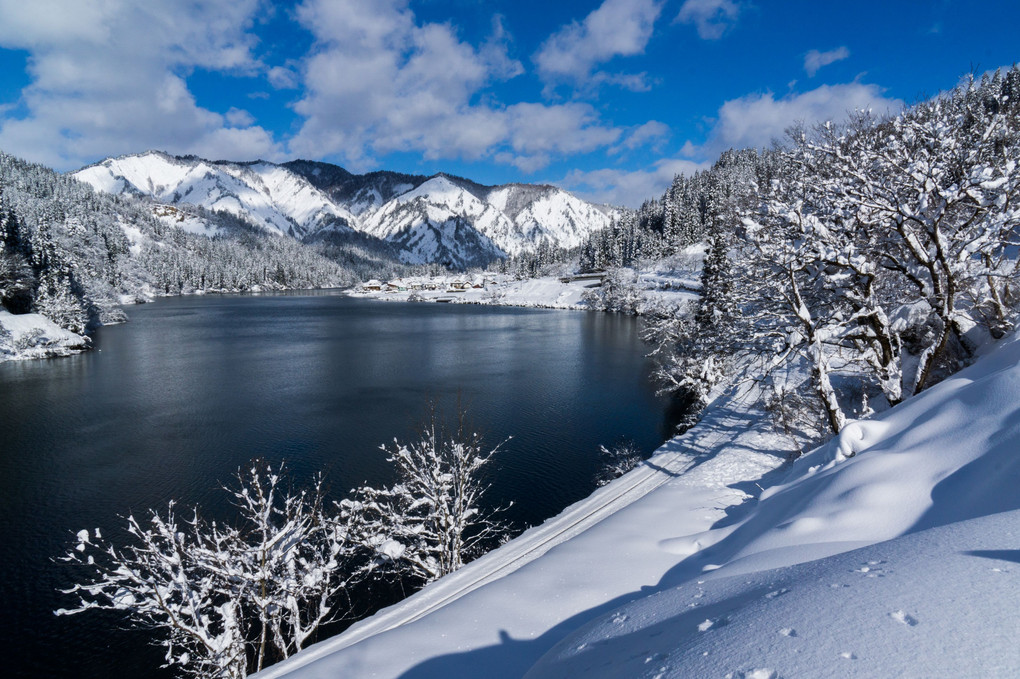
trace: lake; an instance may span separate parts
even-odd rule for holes
[[[105,537],[116,539],[128,513],[165,508],[170,499],[201,507],[209,518],[230,516],[220,484],[229,483],[238,466],[256,457],[287,463],[295,480],[302,483],[322,469],[336,497],[365,482],[380,485],[393,480],[380,444],[411,438],[431,399],[453,418],[458,400],[467,407],[470,420],[492,446],[508,438],[490,472],[493,488],[486,501],[495,506],[515,503],[504,517],[520,529],[540,522],[593,491],[599,446],[631,441],[647,455],[672,431],[666,402],[655,395],[635,318],[609,314],[459,305],[388,303],[354,299],[333,292],[172,298],[129,309],[130,323],[100,329],[95,338],[96,351],[70,358],[0,364],[0,573],[5,676],[91,678],[160,676],[161,649],[146,645],[147,632],[125,631],[122,617],[93,611],[72,617],[54,617],[52,610],[75,603],[56,589],[72,585],[75,571],[52,560],[71,546],[74,531],[100,526]]]

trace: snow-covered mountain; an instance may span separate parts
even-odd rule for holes
[[[265,162],[245,163],[210,162],[196,157],[175,157],[159,152],[151,152],[108,159],[74,173],[75,177],[106,193],[139,195],[148,197],[160,203],[197,205],[210,210],[225,211],[243,218],[269,231],[300,238],[325,228],[344,228],[355,219],[349,211],[336,204],[302,177],[277,165]]]
[[[285,168],[303,177],[315,186],[326,193],[338,204],[345,205],[356,215],[362,215],[375,210],[391,199],[417,187],[430,178],[423,175],[411,175],[387,171],[377,171],[361,175],[354,174],[336,165],[316,161],[296,160],[282,164]]]
[[[607,225],[617,213],[602,206],[593,205],[555,187],[548,185],[509,184],[492,188],[486,195],[486,201],[507,216],[513,225],[512,231],[504,234],[496,233],[489,235],[499,242],[503,242],[512,250],[515,245],[523,250],[527,249],[526,244],[535,243],[559,247],[572,248],[580,246],[591,231],[590,225],[596,223]]]
[[[398,257],[406,263],[436,262],[459,268],[482,264],[500,257],[532,252],[544,246],[570,248],[579,246],[590,232],[607,227],[617,212],[612,208],[592,205],[554,186],[513,184],[491,187],[441,173],[431,177],[380,171],[358,176],[329,163],[299,160],[280,165],[263,161],[240,163],[174,156],[152,151],[109,159],[75,172],[73,176],[106,193],[144,196],[164,205],[190,204],[234,214],[266,230],[304,240],[360,234],[385,241],[395,247]]]

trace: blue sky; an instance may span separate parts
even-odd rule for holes
[[[1013,1],[963,1],[639,0],[570,1],[528,0],[304,0],[279,4],[257,0],[0,0],[0,149],[66,171],[108,157],[152,148],[231,160],[312,158],[334,162],[354,171],[385,169],[428,174],[444,170],[486,183],[551,182],[593,199],[632,205],[662,192],[674,174],[704,167],[728,147],[767,146],[793,122],[839,118],[855,108],[888,111],[954,86],[964,74],[999,68],[1020,59],[1020,4]]]

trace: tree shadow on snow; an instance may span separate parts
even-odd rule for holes
[[[487,679],[516,679],[521,677],[544,655],[566,636],[575,631],[581,626],[609,613],[630,602],[652,593],[654,588],[642,587],[639,591],[623,595],[598,606],[579,613],[563,621],[535,639],[514,639],[504,630],[499,631],[500,640],[499,644],[462,652],[433,657],[399,675],[401,679],[473,679],[483,676]]]
[[[990,559],[1012,562],[1016,563],[1020,563],[1020,550],[970,550],[962,552],[962,554]]]

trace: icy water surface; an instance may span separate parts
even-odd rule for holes
[[[491,504],[514,504],[507,518],[519,526],[538,523],[592,491],[599,447],[627,438],[649,453],[668,434],[666,403],[655,397],[634,318],[603,314],[452,305],[380,303],[329,294],[302,293],[289,295],[188,297],[128,309],[132,322],[99,331],[95,351],[74,358],[0,364],[0,591],[4,676],[97,678],[173,676],[159,670],[161,650],[146,646],[146,633],[120,630],[121,618],[95,612],[57,619],[51,611],[74,602],[55,591],[71,584],[72,571],[54,561],[81,528],[101,527],[105,536],[116,536],[124,523],[116,517],[164,507],[169,499],[202,506],[208,517],[231,515],[218,484],[229,482],[237,466],[255,457],[287,461],[297,481],[323,469],[336,495],[366,481],[378,485],[391,480],[379,444],[411,436],[431,398],[453,412],[458,395],[491,445],[511,436],[493,470]]]

